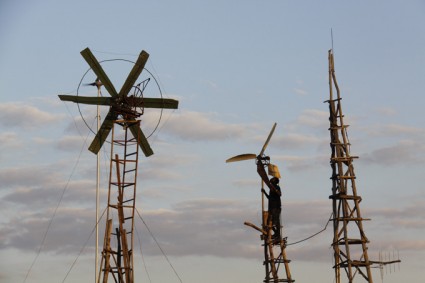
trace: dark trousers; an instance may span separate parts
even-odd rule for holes
[[[279,207],[275,208],[269,208],[268,218],[269,216],[268,222],[272,221],[272,228],[274,232],[274,233],[273,237],[278,238],[280,238],[280,220],[281,208]]]

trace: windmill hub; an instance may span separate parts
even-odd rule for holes
[[[106,90],[110,95],[110,97],[89,97],[66,95],[59,95],[59,98],[64,101],[71,101],[75,103],[79,103],[109,106],[110,108],[101,126],[89,148],[90,151],[97,154],[108,136],[112,128],[114,123],[120,115],[125,120],[131,131],[131,133],[138,142],[143,152],[147,157],[154,154],[147,140],[138,123],[132,123],[143,114],[145,108],[178,109],[178,101],[173,99],[143,97],[143,92],[147,85],[150,79],[146,79],[136,86],[134,84],[142,71],[149,56],[148,52],[142,51],[129,74],[120,91],[118,93],[99,63],[88,47],[81,52],[81,54],[98,78],[96,83],[103,85]],[[135,91],[131,93],[134,87]]]
[[[132,95],[130,96],[118,97],[114,99],[112,99],[111,104],[111,111],[115,113],[116,115],[120,115],[125,119],[126,119],[130,120],[135,119],[143,115],[143,108],[139,107],[143,104],[141,102],[136,100],[136,99],[137,98]]]
[[[259,155],[256,157],[257,163],[260,162],[264,165],[269,165],[270,163],[270,158],[269,156]]]

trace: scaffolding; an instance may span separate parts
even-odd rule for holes
[[[275,223],[269,215],[269,211],[265,210],[264,199],[264,183],[262,180],[262,224],[260,228],[249,222],[245,222],[244,224],[253,228],[260,232],[260,238],[263,242],[264,254],[264,259],[263,264],[265,268],[265,277],[263,281],[264,283],[268,283],[289,282],[287,283],[296,282],[292,278],[289,265],[290,261],[287,257],[286,253],[287,241],[287,237],[282,237],[283,233],[283,226],[279,223]],[[257,158],[257,162],[261,162],[260,166],[269,167],[271,158],[267,157]],[[281,231],[278,233],[275,231]]]
[[[130,127],[135,124],[139,127],[140,121],[133,120],[129,121],[123,120],[117,120],[113,122],[112,135],[108,201],[106,225],[101,263],[99,273],[99,281],[106,283],[111,277],[113,282],[122,283],[129,283],[134,282],[133,263],[134,221],[138,159],[138,140],[129,133]]]
[[[362,216],[360,209],[361,196],[357,192],[355,175],[353,161],[358,156],[352,156],[350,152],[350,144],[347,133],[348,126],[344,122],[344,116],[342,111],[340,90],[337,83],[335,74],[334,65],[333,51],[329,50],[328,54],[329,66],[329,79],[330,99],[324,102],[329,103],[330,139],[331,154],[330,163],[332,170],[332,195],[328,196],[332,200],[333,214],[333,240],[332,245],[334,253],[334,259],[335,283],[341,283],[341,271],[345,272],[350,283],[356,278],[365,282],[373,282],[371,270],[373,264],[387,264],[393,262],[369,261],[368,249],[367,245],[369,241],[363,229],[363,221],[371,220]],[[333,91],[335,87],[336,93],[336,98]]]

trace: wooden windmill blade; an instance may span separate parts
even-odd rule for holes
[[[141,129],[137,124],[134,124],[129,127],[129,128],[134,136],[138,142],[139,145],[146,157],[152,156],[154,152],[153,151],[148,142],[146,137]]]
[[[147,157],[154,154],[148,142],[146,137],[139,126],[135,124],[131,125],[135,117],[124,117],[129,113],[134,113],[137,117],[137,110],[134,108],[156,108],[177,109],[179,104],[177,100],[171,99],[138,97],[128,95],[143,70],[148,59],[149,55],[146,51],[142,51],[119,92],[118,93],[98,61],[88,47],[80,52],[100,81],[99,86],[104,85],[111,97],[92,97],[64,95],[58,95],[62,101],[70,101],[76,103],[81,103],[85,104],[111,106],[98,132],[89,147],[90,152],[97,154],[108,136],[113,126],[115,120],[121,115],[126,119],[130,122],[128,126],[132,134],[137,141],[142,150]],[[147,83],[143,87],[142,93]]]
[[[240,154],[242,155],[238,155],[233,157],[226,160],[226,163],[240,161],[254,159],[256,158],[256,155],[254,154]]]
[[[248,160],[257,158],[257,156],[256,154],[242,154],[230,158],[226,160],[226,163]],[[276,127],[277,123],[274,123],[274,124],[265,142],[259,155],[258,156],[261,157],[264,153],[273,134]]]
[[[76,103],[80,103],[92,105],[99,105],[110,106],[111,104],[111,98],[109,97],[92,97],[82,96],[62,95],[58,95],[61,101],[68,101]]]
[[[117,96],[118,94],[113,85],[106,74],[101,66],[89,48],[87,48],[80,52],[83,57],[89,65],[98,78],[104,86],[105,88],[112,97]]]
[[[119,96],[125,96],[128,94],[140,75],[143,70],[146,63],[149,57],[149,56],[148,52],[142,51],[139,55],[139,56],[136,62],[126,80],[121,89],[119,93]]]
[[[178,109],[178,101],[173,99],[151,98],[141,98],[137,97],[139,98],[134,98],[133,104],[135,107],[154,108]],[[140,127],[136,124],[129,127],[134,137],[138,142],[139,145],[146,157],[152,156],[153,151],[149,144],[147,139]]]
[[[118,118],[118,114],[117,114],[110,110],[104,120],[95,137],[89,147],[89,150],[95,154],[97,154],[108,136],[113,126],[114,121]]]
[[[136,97],[138,98],[134,98],[134,106],[138,107],[147,108],[154,108],[173,109],[178,109],[178,101],[173,99],[154,98]]]
[[[264,154],[266,147],[267,149],[268,143],[269,143],[272,136],[276,127],[277,123],[274,123],[274,124],[272,128],[264,145],[263,146],[263,147],[259,155],[260,156],[262,156]]]

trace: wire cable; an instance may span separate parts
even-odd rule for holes
[[[293,245],[303,242],[312,238],[325,231],[326,230],[328,225],[332,218],[333,214],[332,212],[326,224],[323,229],[318,232],[317,232],[314,234],[304,239],[291,243],[287,244],[287,246],[292,245]]]
[[[136,233],[138,239],[140,250],[141,255],[143,263],[149,282],[152,282],[150,276],[150,275],[148,271],[144,256],[143,252],[142,251],[142,246],[140,238],[139,231],[138,232],[137,227],[135,227]]]
[[[157,245],[161,252],[164,256],[167,261],[177,277],[181,283],[183,283],[182,279],[180,277],[175,269],[167,256],[161,247],[159,243],[151,231],[139,212],[137,208],[136,207],[136,211],[139,217],[142,221],[147,229],[149,233]]]
[[[82,253],[85,249],[95,230],[97,225],[98,225],[100,221],[104,215],[106,211],[106,208],[105,208],[102,214],[99,218],[99,219],[93,228],[89,236],[85,242],[84,244],[73,263],[72,264],[70,268],[66,274],[63,280],[62,279],[62,283],[65,282],[65,281],[69,275],[75,265]]]
[[[45,232],[43,236],[42,241],[37,252],[35,257],[32,262],[26,274],[25,278],[23,282],[25,283],[32,269],[40,254],[45,243],[46,239],[54,218],[55,217],[66,191],[67,190],[72,177],[74,174],[77,166],[80,160],[88,135],[87,135],[86,139],[80,151],[80,152],[69,177],[63,189],[58,202],[55,208],[52,216],[50,219]]]

